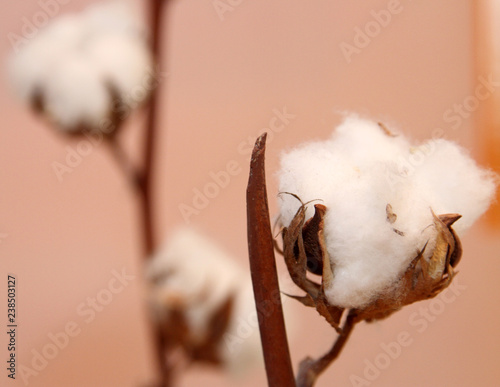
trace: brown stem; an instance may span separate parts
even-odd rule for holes
[[[265,150],[266,132],[257,139],[252,155],[249,180],[247,190],[247,220],[249,253],[251,274],[260,330],[261,340],[268,382],[268,386],[278,386],[282,387],[295,386],[294,378],[284,322],[274,251],[274,246],[269,215],[265,176]]]
[[[145,251],[144,258],[147,260],[154,248],[154,240],[152,210],[152,183],[154,155],[155,138],[159,107],[158,100],[159,88],[155,87],[151,93],[147,118],[143,155],[144,159],[143,169],[143,173],[140,186],[141,190],[144,238],[144,245]],[[169,0],[151,0],[150,8],[151,30],[151,48],[155,64],[159,67],[161,55],[161,34],[162,28],[161,21],[164,16],[163,7]]]
[[[299,368],[299,372],[297,378],[297,387],[312,387],[318,377],[339,355],[347,341],[355,325],[355,315],[353,311],[350,311],[342,328],[341,332],[330,351],[320,358],[316,360],[314,360],[308,357],[301,362]]]
[[[134,166],[126,153],[120,145],[116,138],[105,138],[105,142],[109,149],[111,154],[114,158],[119,166],[122,170],[132,188],[136,189],[140,188],[141,180],[142,178],[140,173],[136,166]]]
[[[155,137],[158,122],[159,102],[158,96],[159,88],[155,87],[152,92],[149,103],[143,154],[144,159],[143,170],[139,184],[139,189],[142,212],[141,210],[144,247],[144,252],[143,256],[144,260],[149,259],[155,247],[153,216],[153,209],[152,204],[153,198],[152,179],[154,171],[153,167],[154,163]],[[167,344],[161,326],[151,316],[149,316],[157,362],[157,367],[159,371],[158,387],[166,387],[171,385],[171,368],[167,360],[166,353],[166,348]],[[166,9],[167,0],[150,0],[150,7],[151,33],[151,47],[154,60],[159,69],[161,54],[161,46],[162,18],[167,16],[163,13]]]

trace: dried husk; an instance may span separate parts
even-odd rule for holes
[[[193,362],[217,365],[221,365],[223,361],[220,352],[220,343],[222,342],[223,336],[228,330],[234,306],[234,295],[229,295],[211,315],[207,324],[207,330],[206,335],[200,339],[191,331],[186,314],[188,306],[181,303],[175,303],[168,307],[162,321],[163,333],[168,346],[172,349],[181,347],[188,362]]]
[[[454,214],[435,215],[433,211],[433,226],[436,232],[434,248],[429,259],[423,258],[428,243],[419,251],[403,273],[390,287],[379,293],[377,298],[364,308],[352,310],[355,322],[379,320],[387,317],[404,306],[419,301],[432,298],[448,287],[456,274],[454,270],[460,259],[462,252],[460,240],[451,226],[462,215]],[[332,265],[325,244],[324,231],[324,217],[328,208],[321,204],[315,204],[315,216],[305,221],[306,206],[302,204],[288,227],[282,228],[283,253],[288,270],[294,283],[305,292],[306,296],[291,296],[307,306],[314,308],[340,333],[340,322],[344,309],[328,302],[324,290],[329,287],[334,279],[333,273],[335,269]],[[394,223],[397,217],[393,212],[390,203],[386,208],[388,223]],[[321,285],[307,278],[307,270],[321,275]],[[405,236],[400,230],[392,229],[399,235]]]

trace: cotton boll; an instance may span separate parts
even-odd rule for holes
[[[54,123],[66,131],[98,130],[104,118],[109,118],[116,124],[125,117],[114,113],[111,99],[118,97],[128,110],[135,108],[147,98],[150,92],[151,82],[147,77],[151,69],[151,55],[144,40],[144,30],[139,15],[131,1],[113,1],[95,4],[81,13],[56,18],[11,59],[8,67],[13,86],[21,98],[35,107],[44,111]]]
[[[223,366],[234,375],[238,376],[261,358],[260,339],[255,317],[256,310],[249,273],[243,270],[225,253],[210,240],[189,228],[184,228],[173,233],[165,245],[153,258],[147,269],[147,276],[152,286],[151,297],[152,303],[161,321],[168,323],[168,313],[173,308],[179,308],[184,314],[189,330],[187,347],[192,348],[204,341],[210,330],[209,324],[212,317],[230,296],[233,300],[233,306],[227,329],[219,343],[213,343]],[[245,337],[240,336],[242,331],[246,332]]]
[[[97,70],[82,57],[76,55],[61,62],[47,78],[44,93],[45,110],[49,117],[64,130],[72,131],[77,130],[80,125],[97,129],[105,118],[107,118],[111,109],[111,102],[109,92],[102,81],[96,75]]]
[[[442,140],[418,147],[412,147],[403,136],[391,136],[375,123],[349,116],[337,129],[329,140],[306,144],[282,155],[279,190],[296,194],[303,203],[320,198],[327,209],[323,228],[326,246],[332,264],[333,282],[324,290],[330,304],[345,308],[364,308],[383,294],[387,297],[410,263],[425,248],[423,259],[430,259],[437,242],[437,230],[433,214],[458,213],[464,216],[453,227],[461,231],[474,222],[489,206],[495,190],[495,182],[490,173],[481,169],[455,144]],[[282,225],[288,226],[302,204],[292,195],[281,194],[279,202]],[[308,204],[306,220],[313,215],[313,204]]]
[[[87,53],[89,60],[93,62],[98,70],[100,77],[110,83],[116,90],[126,105],[132,108],[136,106],[145,100],[151,91],[151,84],[150,80],[152,68],[152,59],[149,51],[142,41],[125,37],[117,34],[111,34],[101,38],[88,47]]]
[[[192,334],[200,338],[205,336],[208,328],[207,324],[211,315],[222,302],[237,289],[243,277],[243,271],[235,265],[230,258],[209,240],[190,229],[182,229],[174,233],[163,249],[154,257],[151,265],[148,270],[148,277],[153,278],[161,275],[162,271],[166,274],[159,287],[160,294],[164,293],[162,297],[175,294],[182,299],[186,306],[186,313]]]
[[[47,81],[46,77],[52,73],[58,62],[62,61],[67,54],[82,35],[82,27],[80,21],[76,16],[68,15],[59,18],[39,32],[37,36],[29,41],[20,51],[9,58],[8,69],[11,82],[16,92],[20,98],[28,102],[39,89],[43,89]]]

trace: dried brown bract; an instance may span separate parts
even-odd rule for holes
[[[165,316],[162,320],[162,327],[164,336],[172,349],[175,348],[182,348],[189,362],[199,362],[217,365],[222,364],[223,360],[220,355],[220,343],[222,342],[223,336],[227,331],[229,326],[234,304],[234,296],[229,296],[212,314],[207,324],[207,332],[201,339],[197,333],[191,330],[186,315],[187,311],[185,306],[181,303],[174,305],[165,312]]]
[[[315,216],[306,222],[305,218],[306,206],[302,204],[289,226],[282,229],[283,244],[283,253],[288,270],[294,283],[306,292],[306,296],[291,296],[307,306],[314,307],[336,330],[340,332],[340,320],[344,309],[329,304],[324,293],[324,289],[329,286],[333,278],[330,260],[326,248],[323,231],[324,223],[324,216],[327,210],[325,206],[320,204],[315,204]],[[318,284],[306,277],[308,267],[313,272],[322,276],[322,283]],[[321,272],[317,271],[321,266]]]
[[[354,316],[354,322],[365,320],[369,321],[383,319],[404,306],[418,301],[433,298],[448,286],[456,274],[454,270],[462,254],[461,242],[451,226],[462,216],[455,214],[432,215],[435,234],[435,242],[430,258],[425,258],[424,253],[428,247],[428,243],[418,252],[405,271],[395,282],[366,307],[351,310]],[[325,296],[325,292],[334,280],[334,268],[326,248],[324,234],[324,219],[327,209],[324,205],[316,204],[314,217],[305,220],[306,205],[302,204],[288,227],[282,228],[283,253],[288,270],[294,283],[306,292],[306,296],[291,296],[307,306],[313,307],[338,331],[344,308],[330,304]],[[389,203],[386,208],[387,220],[392,224],[396,221],[397,217]],[[308,270],[315,274],[321,275],[321,283],[314,282],[306,276]],[[404,237],[404,233],[394,229],[395,232]]]

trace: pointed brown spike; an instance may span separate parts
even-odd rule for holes
[[[301,296],[291,295],[283,292],[281,293],[302,303],[304,306],[311,307],[315,307],[315,303],[311,296],[310,295],[306,293],[306,295],[305,296]]]
[[[344,309],[329,305],[328,301],[325,297],[323,293],[321,293],[316,301],[316,309],[319,314],[324,317],[331,326],[339,333],[341,333],[340,322],[341,317]]]
[[[294,386],[294,378],[280,297],[272,297],[280,292],[275,259],[273,241],[267,196],[265,172],[265,152],[266,134],[263,134],[256,142],[252,153],[247,191],[247,224],[249,255],[252,283],[257,311],[265,305],[266,313],[257,313],[265,366],[269,386]]]
[[[438,216],[438,218],[448,227],[449,227],[462,217],[462,215],[458,214],[443,214]]]

